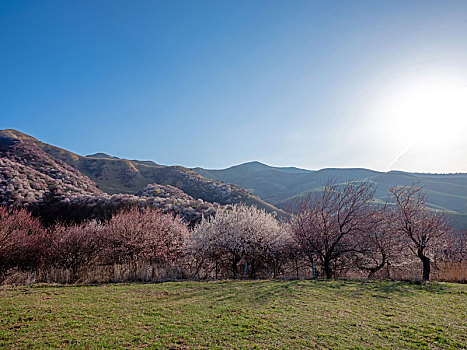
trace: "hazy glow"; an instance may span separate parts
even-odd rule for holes
[[[394,157],[392,161],[388,163],[387,169],[393,169],[427,171],[458,171],[465,167],[467,159],[467,144],[466,140],[467,124],[467,84],[458,77],[447,77],[433,76],[426,78],[419,78],[402,81],[392,84],[374,100],[370,112],[372,127],[372,131],[378,133],[392,151]]]

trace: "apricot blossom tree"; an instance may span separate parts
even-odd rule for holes
[[[152,209],[132,207],[134,208],[120,212],[110,219],[104,226],[103,239],[102,259],[108,263],[123,263],[135,260],[142,260],[150,264],[169,264],[173,263],[183,256],[183,243],[185,238],[188,234],[188,227],[181,219],[170,214],[165,214],[160,211]]]
[[[291,236],[288,230],[277,221],[274,216],[260,209],[243,205],[234,205],[229,208],[223,208],[218,210],[215,217],[205,219],[195,227],[187,242],[187,250],[201,262],[214,263],[216,267],[220,264],[229,270],[235,279],[239,274],[239,264],[243,261],[245,270],[248,269],[250,277],[254,277],[258,269],[269,263],[276,264],[291,242]]]

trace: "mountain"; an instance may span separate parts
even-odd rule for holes
[[[87,156],[81,156],[66,150],[40,141],[28,135],[12,129],[0,130],[0,136],[18,142],[26,143],[63,164],[70,166],[96,183],[98,188],[108,194],[136,194],[148,185],[155,183],[159,185],[170,185],[178,188],[193,198],[209,202],[215,202],[222,205],[240,203],[257,206],[271,212],[275,211],[280,212],[277,208],[257,198],[249,192],[237,185],[224,183],[218,180],[208,179],[189,169],[179,166],[165,166],[149,161],[128,160],[110,156],[104,153],[99,153]]]
[[[249,190],[258,197],[280,208],[284,208],[294,196],[301,195],[314,191],[319,191],[323,183],[329,178],[333,178],[338,182],[368,179],[376,184],[376,200],[385,201],[388,189],[395,185],[409,185],[416,183],[424,187],[426,192],[429,207],[436,210],[446,210],[452,214],[457,228],[467,229],[467,174],[463,173],[457,174],[426,174],[397,171],[382,172],[359,168],[331,168],[314,171],[303,169],[274,167],[258,162],[250,162],[224,169],[212,170],[200,168],[192,169],[206,177],[238,185]]]
[[[146,201],[141,197],[162,198],[153,196],[161,191],[175,198],[170,205],[177,208],[177,201],[186,200],[185,208],[192,208],[201,205],[193,202],[197,200],[224,205],[240,203],[257,206],[271,212],[275,211],[281,216],[284,212],[276,208],[285,208],[292,198],[314,191],[320,191],[322,185],[328,178],[333,178],[338,182],[368,179],[376,184],[376,201],[385,201],[388,188],[395,185],[408,185],[416,183],[425,188],[430,209],[449,211],[454,218],[456,229],[467,229],[467,174],[428,174],[397,171],[382,172],[359,168],[329,168],[315,171],[293,167],[274,167],[258,162],[250,162],[223,169],[214,170],[199,168],[190,169],[179,166],[164,166],[151,161],[145,161],[122,159],[103,153],[81,156],[61,148],[47,144],[16,130],[0,130],[0,202],[13,201],[25,202],[36,200],[49,192],[51,188],[60,188],[62,192],[78,197],[99,197],[109,199],[108,195],[115,195],[115,201]],[[182,191],[188,198],[173,190],[175,187]]]
[[[238,185],[249,190],[269,203],[279,203],[294,195],[319,189],[325,180],[331,177],[335,178],[338,182],[356,178],[354,179],[365,178],[379,173],[377,172],[365,169],[326,169],[314,171],[304,169],[285,167],[286,168],[274,167],[256,161],[218,170],[211,170],[199,168],[192,169],[206,177]]]
[[[59,219],[68,222],[79,222],[85,219],[105,219],[112,213],[124,208],[135,205],[142,207],[151,207],[176,214],[192,225],[200,222],[201,218],[214,215],[218,208],[219,204],[196,199],[177,188],[169,185],[166,186],[154,183],[147,185],[136,194],[107,194],[97,188],[96,183],[75,168],[63,161],[52,156],[37,145],[39,141],[13,131],[0,131],[0,205],[28,207],[34,214],[39,216],[44,224],[48,225],[53,224]]]

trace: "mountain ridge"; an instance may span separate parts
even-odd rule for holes
[[[0,131],[0,136],[24,140],[33,144],[51,156],[70,165],[94,181],[99,189],[109,194],[136,194],[148,185],[156,183],[160,185],[177,187],[195,199],[224,204],[244,203],[257,206],[271,212],[286,208],[288,203],[292,198],[311,192],[319,191],[326,180],[332,178],[338,182],[369,180],[375,184],[376,188],[375,200],[385,202],[388,188],[395,185],[409,185],[417,183],[423,186],[427,193],[429,208],[446,211],[457,217],[456,222],[461,222],[462,227],[467,227],[467,174],[463,173],[446,174],[414,173],[395,170],[385,172],[362,168],[330,168],[311,170],[294,167],[276,167],[257,161],[247,162],[223,169],[187,168],[180,166],[164,166],[151,161],[130,160],[111,156],[103,152],[85,156],[81,156],[62,148],[50,145],[18,131],[8,129]]]
[[[180,166],[163,166],[151,161],[145,161],[122,159],[117,157],[107,158],[105,153],[98,153],[98,158],[78,155],[65,149],[48,144],[28,135],[13,129],[0,130],[0,136],[26,141],[34,145],[51,156],[70,165],[94,181],[99,189],[109,194],[136,194],[150,184],[169,185],[177,187],[195,199],[200,199],[206,201],[223,205],[229,204],[244,203],[262,208],[270,212],[282,212],[278,208],[255,197],[251,193],[236,185],[224,183],[218,180],[207,179],[190,169]]]
[[[405,172],[397,170],[385,172],[362,168],[326,168],[318,170],[292,173],[258,162],[250,162],[223,169],[215,169],[193,168],[205,176],[233,183],[248,189],[258,197],[280,208],[287,208],[288,204],[295,197],[320,190],[323,184],[327,179],[332,178],[338,182],[370,180],[376,185],[375,201],[386,202],[387,191],[391,186],[400,185],[410,185],[416,183],[423,186],[427,194],[428,204],[431,209],[446,211],[455,217],[455,226],[463,229],[467,229],[467,173],[454,173],[442,174]]]

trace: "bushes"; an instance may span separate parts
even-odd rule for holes
[[[25,209],[11,210],[0,207],[0,280],[6,278],[8,274],[26,271],[34,274],[36,281],[57,282],[102,282],[114,280],[135,279],[156,279],[160,277],[154,273],[154,268],[178,268],[184,255],[183,244],[189,229],[180,219],[153,209],[142,209],[134,208],[119,212],[108,221],[101,223],[90,221],[76,225],[57,224],[46,231],[37,219],[33,218]],[[134,270],[139,269],[128,274],[127,270]],[[151,269],[151,274],[145,273]]]
[[[38,268],[41,263],[46,248],[45,243],[45,232],[38,219],[32,217],[30,213],[24,209],[10,209],[0,206],[0,275],[9,269],[14,268],[21,270],[32,270]]]
[[[76,280],[81,269],[89,267],[98,264],[101,254],[102,244],[105,240],[103,233],[104,226],[93,221],[79,225],[66,226],[60,224],[55,226],[49,233],[47,237],[48,244],[47,255],[47,259],[45,262],[45,267],[53,267],[67,270],[71,273],[70,280],[72,281]]]

